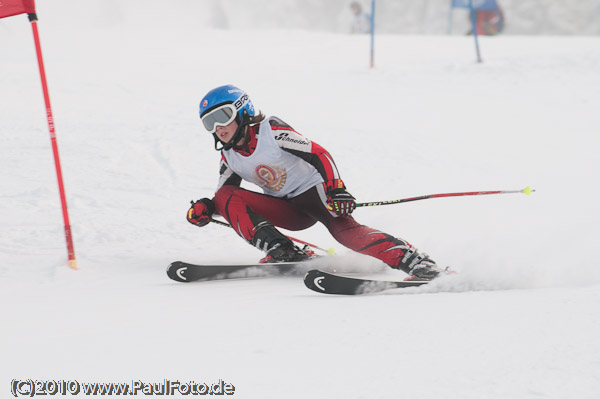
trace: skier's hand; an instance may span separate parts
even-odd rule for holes
[[[195,202],[191,201],[192,205],[188,211],[187,216],[187,220],[191,223],[200,227],[207,225],[210,221],[215,209],[213,202],[209,198],[204,198]]]
[[[353,212],[356,207],[356,203],[355,199],[346,189],[340,179],[336,184],[339,188],[329,188],[327,191],[327,203],[329,210],[333,212],[339,216],[345,216],[349,215]]]

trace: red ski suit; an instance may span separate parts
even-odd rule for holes
[[[337,216],[327,208],[327,190],[340,183],[339,174],[331,156],[324,148],[301,135],[280,120],[269,118],[264,124],[269,124],[259,129],[260,124],[248,126],[249,141],[243,149],[230,149],[236,152],[238,156],[249,157],[260,150],[260,145],[266,145],[264,140],[259,140],[259,134],[272,134],[280,149],[311,165],[313,180],[316,169],[322,180],[299,194],[289,197],[263,194],[247,190],[240,187],[242,179],[239,175],[248,172],[240,170],[236,173],[230,166],[226,156],[222,155],[219,186],[213,200],[217,212],[224,217],[241,237],[252,244],[257,225],[267,221],[275,226],[294,231],[305,229],[320,221],[338,242],[354,251],[380,259],[388,265],[408,272],[414,263],[418,251],[405,241],[366,226],[359,224],[352,216]],[[288,181],[298,180],[298,176],[288,176],[295,171],[281,168],[270,168],[270,172],[254,181],[272,188]],[[256,168],[258,175],[261,168]]]

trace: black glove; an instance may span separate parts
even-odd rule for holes
[[[203,198],[195,202],[191,201],[192,205],[188,211],[187,216],[187,220],[191,223],[196,225],[200,227],[207,225],[211,221],[211,217],[215,211],[215,207],[213,201],[207,198]]]
[[[327,203],[329,210],[335,212],[339,216],[345,216],[349,215],[353,212],[356,207],[356,202],[354,197],[347,191],[345,187],[339,188],[331,189],[327,191]]]

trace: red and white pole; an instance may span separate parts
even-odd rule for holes
[[[504,194],[522,193],[528,195],[535,191],[528,186],[520,190],[505,190],[483,191],[449,193],[433,194],[394,200],[380,201],[361,203],[357,203],[355,207],[365,207],[387,205],[403,203],[434,198],[469,196]]]
[[[70,223],[62,174],[54,123],[46,77],[37,25],[37,17],[35,13],[28,14],[32,27],[36,50],[45,103],[47,119],[55,165],[58,182],[59,191],[64,223],[64,227],[68,256],[68,264],[71,269],[77,269],[75,254]]]

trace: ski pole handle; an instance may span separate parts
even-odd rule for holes
[[[522,193],[528,195],[535,191],[528,186],[521,190],[505,190],[485,191],[465,192],[453,193],[433,194],[395,200],[381,201],[358,203],[357,202],[356,207],[363,207],[387,205],[409,202],[434,198],[468,196],[484,195],[501,194]]]

